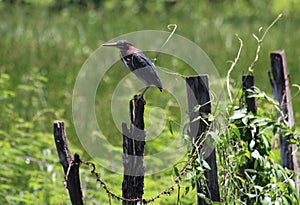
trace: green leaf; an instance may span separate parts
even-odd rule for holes
[[[240,138],[240,132],[238,128],[237,128],[235,124],[231,124],[231,128],[232,127],[230,131],[232,131],[232,133],[235,133],[233,134],[239,138]],[[233,125],[234,125],[234,126],[233,127]]]
[[[197,193],[197,196],[203,199],[207,199],[206,198],[205,194],[201,193]]]
[[[201,166],[197,166],[196,169],[197,170],[201,172],[203,172],[204,171],[202,167]]]
[[[202,105],[196,105],[193,109],[192,113],[193,112],[198,112],[200,110],[201,106]]]
[[[261,186],[255,185],[254,188],[259,190],[261,192],[263,189],[263,187]]]
[[[253,149],[253,148],[255,145],[255,140],[252,139],[249,145],[249,148],[252,149]]]
[[[168,127],[171,134],[173,135],[173,131],[172,122],[170,119],[168,122]]]
[[[262,203],[261,201],[262,205],[267,205],[271,204],[272,201],[270,197],[269,196],[265,196],[262,201]]]
[[[267,125],[270,120],[271,119],[267,118],[261,117],[262,118],[258,118],[254,119],[251,123],[252,125],[260,127],[263,126]]]
[[[210,132],[208,133],[209,135],[215,142],[220,143],[221,141],[221,140],[217,132]]]
[[[257,195],[256,194],[246,193],[247,196],[251,199],[251,198],[255,198]]]
[[[204,200],[207,204],[211,204],[211,200],[206,197],[205,194],[201,193],[197,193],[197,196]]]
[[[175,173],[176,176],[179,176],[179,171],[177,167],[175,166],[174,165],[173,169]]]
[[[247,150],[244,151],[244,156],[248,158],[249,160],[251,157],[251,155],[249,151]]]
[[[251,156],[255,159],[259,159],[261,157],[260,153],[256,150],[254,150],[251,154]]]
[[[270,147],[270,143],[267,137],[263,134],[264,135],[260,135],[264,146],[265,148],[269,148]]]
[[[186,188],[185,186],[185,191],[184,195],[187,195],[189,193],[190,187],[188,185]]]
[[[242,112],[236,112],[229,118],[232,120],[240,119],[246,116],[246,114]]]
[[[211,168],[208,163],[204,160],[202,160],[202,163],[203,167],[207,169],[207,170],[211,170]]]
[[[262,93],[255,93],[247,96],[249,97],[247,98],[262,98],[266,96]],[[250,91],[250,90],[249,89],[249,91]]]
[[[213,115],[209,113],[208,116],[208,117],[207,121],[211,122],[215,120],[215,119],[214,115]]]

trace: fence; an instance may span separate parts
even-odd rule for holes
[[[208,116],[211,112],[210,94],[209,87],[209,79],[207,75],[202,75],[198,76],[191,76],[186,78],[187,95],[190,115],[190,133],[191,141],[195,142],[189,159],[179,172],[172,185],[151,198],[147,199],[143,199],[144,189],[144,167],[143,160],[146,135],[144,129],[144,111],[145,101],[135,97],[130,103],[130,115],[131,123],[128,129],[125,123],[122,124],[123,139],[123,156],[124,176],[122,186],[122,197],[115,194],[109,190],[96,171],[95,164],[81,160],[79,155],[75,154],[73,158],[69,149],[67,139],[64,123],[60,121],[54,122],[54,137],[59,158],[64,170],[66,186],[68,190],[72,204],[84,204],[83,196],[80,183],[79,170],[79,164],[85,164],[93,167],[90,173],[94,174],[97,180],[109,195],[122,201],[123,205],[129,205],[146,204],[154,201],[163,195],[167,195],[174,191],[175,187],[186,172],[188,168],[193,167],[195,158],[199,157],[204,142],[209,142],[213,141],[209,133],[211,126],[208,120]],[[283,114],[278,114],[278,120],[282,122],[286,121],[291,129],[294,125],[294,121],[289,84],[289,78],[284,51],[280,50],[271,53],[271,60],[272,70],[268,72],[270,81],[275,99],[278,101]],[[198,198],[198,205],[207,204],[214,202],[221,202],[218,180],[218,169],[216,157],[216,150],[213,148],[212,152],[207,156],[206,161],[210,168],[204,170],[205,180],[205,185],[201,179],[197,179],[196,189]],[[293,173],[298,173],[298,167],[296,155],[296,145],[291,143],[292,135],[284,136],[280,135],[280,144],[281,162],[282,166],[292,170]],[[248,113],[256,114],[257,110],[255,99],[252,95],[254,91],[254,75],[242,75],[242,85],[245,105]],[[258,128],[254,134],[251,129],[247,130],[242,135],[242,139],[250,145],[253,141],[259,141]],[[250,159],[241,170],[255,169],[255,159]],[[296,191],[299,195],[298,179],[297,177],[294,178]],[[253,199],[245,197],[245,201],[248,205],[253,203]],[[254,144],[254,148],[259,151],[259,144]],[[200,108],[195,111],[196,105],[201,105]],[[197,140],[202,135],[203,141]],[[282,131],[278,130],[279,135]],[[199,118],[203,120],[194,120]]]

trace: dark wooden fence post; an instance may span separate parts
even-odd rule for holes
[[[67,136],[64,123],[63,121],[55,121],[54,124],[54,138],[60,162],[62,165],[64,170],[67,186],[67,190],[68,188],[70,198],[73,205],[84,205],[83,195],[82,192],[79,173],[80,160],[80,156],[76,153],[75,152],[74,157],[73,161],[72,158],[70,150],[69,151]],[[71,162],[72,162],[71,166],[69,166]]]
[[[243,91],[245,96],[245,100],[247,108],[247,112],[251,112],[255,114],[257,112],[257,108],[255,100],[255,98],[249,98],[249,92],[247,92],[248,89],[253,90],[254,82],[254,76],[252,75],[243,75],[242,78]]]
[[[242,78],[242,83],[244,99],[245,105],[247,109],[247,112],[250,113],[256,114],[257,112],[257,108],[255,98],[253,98],[249,97],[249,96],[253,90],[254,82],[254,76],[252,75],[243,75]],[[254,147],[250,150],[250,145],[252,140],[256,142],[257,142],[258,132],[259,132],[258,128],[256,128],[256,132],[254,133],[253,134],[251,128],[247,128],[244,133],[241,134],[241,138],[246,142],[248,143],[248,149],[251,151],[256,150],[261,151],[259,148],[259,144],[255,143]],[[254,165],[256,160],[253,158],[251,158],[247,160],[247,161],[243,166],[241,172],[243,175],[245,172],[245,170],[250,169],[254,169]],[[256,201],[252,198],[252,199],[245,195],[241,199],[247,203],[245,204],[252,204]],[[257,182],[257,183],[261,183],[260,179],[256,178]],[[264,154],[262,151],[260,154]],[[244,126],[246,125],[241,125]]]
[[[286,58],[284,50],[280,50],[272,52],[270,56],[271,60],[272,72],[269,72],[269,77],[274,97],[279,103],[284,117],[281,121],[287,121],[290,128],[294,127],[294,118],[293,114],[291,94],[289,84],[289,76],[287,68]],[[281,162],[282,166],[287,168],[291,170],[295,173],[298,173],[298,165],[296,153],[296,145],[289,142],[289,140],[293,138],[292,134],[284,137],[280,134],[280,146]],[[300,196],[299,189],[299,183],[297,175],[295,178],[295,183],[298,196]],[[272,73],[273,78],[272,80],[271,74]],[[282,118],[281,116],[278,117]]]
[[[142,99],[137,99],[136,95],[133,100],[130,101],[130,114],[131,124],[128,130],[126,123],[122,123],[123,141],[123,159],[124,173],[124,177],[122,185],[122,194],[124,198],[129,199],[141,199],[138,201],[130,201],[124,200],[122,205],[136,205],[142,203],[142,197],[144,193],[144,174],[145,170],[144,165],[144,153],[145,139],[146,137],[144,129],[144,109],[145,101]]]
[[[198,76],[192,76],[186,78],[186,84],[187,90],[188,104],[190,116],[190,133],[193,141],[197,141],[197,138],[204,132],[208,129],[207,123],[202,120],[192,121],[200,116],[202,116],[204,120],[207,120],[207,114],[211,113],[211,108],[209,88],[208,75],[200,75]],[[220,195],[218,181],[217,165],[216,160],[216,155],[214,147],[210,147],[211,151],[206,159],[205,159],[211,169],[209,170],[206,169],[204,173],[206,178],[206,186],[202,187],[200,180],[201,179],[197,179],[197,193],[201,194],[205,194],[205,196],[213,201],[218,202],[220,201]],[[198,205],[202,205],[207,204],[198,194]],[[199,110],[195,112],[194,110],[196,106],[200,106],[201,106]],[[210,136],[206,140],[211,142]],[[205,190],[205,193],[202,191]]]
[[[255,98],[249,98],[249,91],[253,91],[254,81],[254,76],[252,75],[243,75],[242,78],[242,82],[244,99],[246,108],[248,113],[253,112],[251,113],[256,114],[257,112],[257,108],[255,100]],[[257,137],[258,129],[257,127],[256,133],[252,134],[251,128],[247,128],[245,133],[241,136],[244,141],[248,142],[248,144],[249,146],[252,140],[256,141]],[[251,158],[247,163],[245,166],[246,169],[253,169],[254,167],[254,159]],[[256,149],[259,145],[256,143],[253,149]]]

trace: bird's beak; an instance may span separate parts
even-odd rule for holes
[[[112,42],[114,43],[106,43],[101,45],[104,46],[117,47],[118,45],[118,43],[116,42]]]

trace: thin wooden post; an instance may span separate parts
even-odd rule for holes
[[[249,96],[253,90],[255,84],[254,81],[254,75],[243,75],[242,78],[242,83],[244,99],[245,104],[248,113],[252,112],[254,114],[258,113],[257,112],[257,108],[255,98],[250,98]],[[258,134],[259,131],[258,126],[255,131],[257,132],[253,133],[252,134],[253,128],[246,128],[244,132],[241,135],[241,139],[246,142],[247,142],[249,151],[252,151],[257,150],[261,153],[259,154],[264,154],[261,149],[259,149],[259,144],[255,143],[254,147],[250,148],[251,141],[253,141],[257,142]],[[251,157],[251,158],[247,160],[245,164],[241,167],[241,173],[244,174],[246,169],[254,169],[255,165],[254,165],[256,160],[255,159]],[[242,196],[242,200],[246,202],[246,204],[252,204],[256,201],[252,198],[250,198],[246,195]],[[261,183],[261,179],[258,177],[254,179],[256,179],[257,183]]]
[[[248,113],[253,112],[251,113],[256,114],[257,112],[257,108],[255,98],[249,98],[250,93],[249,92],[253,91],[254,81],[254,76],[252,75],[243,75],[242,78],[243,93],[245,98],[244,99],[246,108]],[[257,127],[256,133],[252,134],[251,128],[245,130],[247,131],[241,136],[244,141],[248,142],[248,144],[249,146],[252,140],[256,141],[258,131],[259,131]],[[248,162],[245,166],[245,168],[253,169],[254,165],[254,160],[252,159],[250,160],[248,160]],[[259,144],[255,144],[254,148],[255,150],[258,145]]]
[[[269,77],[274,97],[279,103],[284,117],[280,116],[281,120],[288,122],[288,125],[291,129],[294,125],[294,118],[292,104],[291,93],[289,83],[289,76],[287,68],[286,58],[284,50],[280,50],[272,52],[270,56],[271,60],[272,72],[269,71]],[[292,135],[284,136],[283,137],[280,132],[280,146],[281,162],[282,166],[287,168],[291,170],[295,173],[298,173],[298,165],[296,153],[296,145],[289,142],[293,137]],[[299,189],[299,183],[297,175],[294,177],[295,183],[298,196],[300,196]]]
[[[244,98],[246,108],[248,113],[253,112],[251,113],[256,114],[257,112],[257,108],[255,98],[249,98],[249,96],[253,90],[254,82],[254,75],[243,75],[242,78],[242,82]],[[248,128],[241,136],[244,141],[248,142],[248,144],[249,146],[252,140],[256,141],[258,132],[259,132],[258,128],[256,128],[256,131],[253,135],[251,128]],[[254,167],[254,162],[255,160],[251,158],[251,159],[248,160],[246,165],[245,166],[246,169],[253,169]],[[256,143],[252,149],[257,149],[259,145]]]
[[[124,205],[133,205],[142,204],[142,197],[144,193],[144,174],[145,170],[144,165],[144,153],[145,139],[146,137],[144,129],[144,109],[145,101],[142,99],[138,99],[136,95],[133,100],[130,101],[130,116],[131,122],[130,129],[128,129],[126,123],[122,123],[123,141],[123,156],[124,176],[122,186],[122,194],[124,198],[129,199],[141,199],[138,201],[131,201],[125,200],[121,203]]]
[[[255,98],[249,98],[249,92],[246,90],[253,90],[254,82],[254,76],[252,75],[243,75],[242,78],[243,91],[245,96],[245,100],[247,108],[247,112],[251,112],[255,114],[257,112],[257,108],[255,100]]]
[[[198,76],[192,76],[186,78],[186,84],[187,90],[188,104],[190,116],[190,131],[191,137],[194,142],[197,142],[197,139],[208,129],[207,122],[202,121],[207,119],[207,115],[211,112],[211,108],[209,88],[208,75],[200,75]],[[217,165],[216,160],[216,155],[214,147],[210,147],[211,151],[208,156],[205,160],[211,168],[210,170],[205,170],[204,174],[206,178],[206,185],[204,188],[199,177],[197,180],[198,205],[202,205],[207,204],[200,196],[200,194],[205,194],[206,197],[216,202],[220,202],[220,195],[218,181]],[[195,107],[200,106],[200,110],[195,111]],[[210,143],[209,141],[213,141],[209,136],[206,140]],[[199,118],[201,116],[204,120],[194,120]]]
[[[55,121],[54,124],[54,138],[60,162],[62,164],[67,184],[67,190],[68,188],[70,198],[73,205],[82,205],[86,204],[84,203],[79,174],[80,158],[79,154],[75,153],[74,156],[74,160],[72,160],[72,158],[70,150],[69,151],[67,136],[64,123],[63,121]],[[72,163],[71,166],[70,165],[69,167],[70,163]]]

